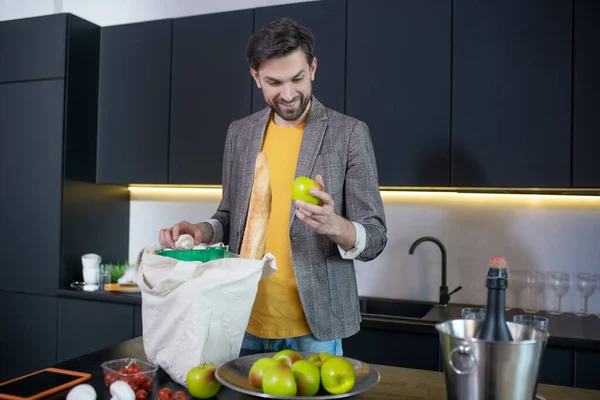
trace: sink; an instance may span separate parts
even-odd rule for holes
[[[360,298],[360,307],[361,313],[366,314],[411,318],[423,318],[434,306],[434,304],[388,299],[366,298]]]

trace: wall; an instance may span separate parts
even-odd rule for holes
[[[169,18],[220,12],[241,9],[245,9],[291,3],[296,3],[316,0],[221,0],[217,1],[209,0],[178,0],[174,1],[162,0],[0,0],[0,20],[5,20],[30,17],[55,13],[68,12],[101,26],[106,26]]]
[[[422,243],[412,257],[408,253],[411,244],[421,236],[435,236],[445,244],[448,255],[448,285],[451,290],[460,285],[464,288],[452,297],[452,302],[484,304],[486,297],[484,278],[489,257],[499,255],[507,257],[511,271],[539,269],[545,271],[558,270],[571,272],[572,286],[563,300],[563,310],[576,310],[581,304],[573,274],[577,272],[600,272],[600,197],[589,197],[508,195],[404,194],[383,192],[388,229],[388,246],[378,258],[368,263],[355,263],[360,295],[436,301],[441,280],[440,251],[433,243]],[[134,260],[142,246],[156,243],[159,229],[168,227],[181,220],[197,222],[212,215],[220,199],[220,190],[205,194],[188,191],[169,191],[139,192],[135,190],[131,192],[130,225],[130,260]],[[539,300],[541,309],[549,309],[553,303],[552,289],[547,285]],[[509,306],[525,306],[527,298],[524,291],[518,299],[512,290],[507,299]],[[589,299],[589,308],[600,314],[600,290]]]

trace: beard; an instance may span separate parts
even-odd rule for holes
[[[267,103],[276,114],[286,121],[294,121],[298,119],[305,111],[311,99],[312,95],[306,97],[301,94],[293,98],[292,102],[286,102],[280,99],[276,99],[275,101],[271,101],[267,99],[265,99]],[[295,108],[291,109],[286,109],[282,108],[281,104],[288,104],[296,102],[299,104]]]

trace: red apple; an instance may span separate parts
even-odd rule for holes
[[[262,390],[262,386],[263,378],[265,371],[277,365],[279,365],[278,361],[268,357],[264,357],[266,358],[261,358],[254,362],[249,372],[249,382],[255,389]]]
[[[316,181],[309,178],[305,176],[300,176],[293,181],[292,190],[292,200],[300,200],[304,201],[308,203],[317,205],[320,203],[320,199],[310,194],[309,191],[314,188],[322,191],[324,189],[322,185]]]
[[[285,364],[279,364],[265,371],[262,384],[264,393],[275,396],[295,396],[297,392],[297,384],[291,367]]]
[[[318,393],[320,386],[320,372],[318,367],[312,362],[305,360],[299,360],[292,364],[291,368],[297,385],[297,396],[313,396]]]
[[[343,357],[333,357],[324,362],[321,368],[321,382],[324,388],[328,393],[336,395],[347,393],[354,387],[356,376],[354,367],[350,361]]]
[[[313,363],[319,368],[321,368],[322,364],[327,360],[334,357],[332,354],[328,353],[317,353],[310,356],[308,360]]]
[[[200,366],[192,368],[188,373],[186,379],[186,384],[191,395],[196,398],[203,399],[207,399],[215,396],[221,387],[221,383],[215,378],[216,366],[209,364],[205,364]]]
[[[295,362],[302,359],[301,355],[297,352],[293,350],[289,350],[285,349],[287,350],[282,350],[275,354],[272,358],[280,363],[290,366]]]

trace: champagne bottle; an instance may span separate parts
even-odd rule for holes
[[[512,341],[513,339],[510,331],[506,323],[505,308],[505,303],[506,289],[508,285],[508,280],[509,272],[506,261],[504,257],[492,257],[487,271],[486,284],[488,291],[486,315],[481,328],[477,336],[478,339],[493,341]]]

